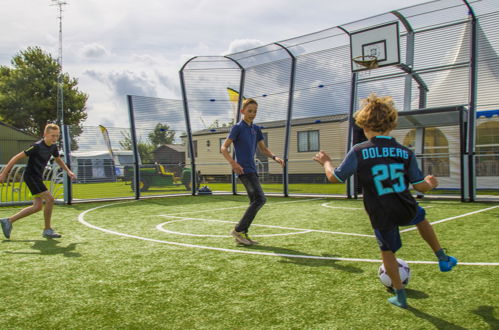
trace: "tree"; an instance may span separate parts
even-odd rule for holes
[[[171,144],[175,141],[175,135],[176,131],[170,130],[170,128],[167,124],[163,124],[158,122],[153,132],[151,132],[148,136],[149,139],[152,144],[153,145],[157,147],[161,145],[167,144]]]
[[[58,78],[61,73],[61,68],[56,59],[38,47],[29,47],[25,50],[20,52],[11,59],[12,68],[5,66],[0,66],[0,116],[3,121],[22,130],[35,135],[41,136],[46,123],[57,121],[57,96]],[[86,102],[89,96],[77,89],[78,79],[70,77],[67,73],[62,73],[64,104],[64,123],[81,127],[81,123],[87,118],[86,109]]]
[[[220,122],[218,119],[213,122],[213,123],[209,125],[208,129],[219,128],[230,127],[234,125],[234,119],[232,119],[228,122]]]
[[[147,142],[143,142],[139,140],[137,143],[137,150],[142,163],[143,164],[149,164],[154,162],[153,156],[153,152],[156,148],[155,146]],[[132,141],[130,132],[121,132],[123,140],[119,141],[120,146],[125,150],[133,150],[132,145]]]

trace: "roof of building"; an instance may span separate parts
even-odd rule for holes
[[[291,126],[297,126],[304,125],[317,124],[331,122],[340,122],[345,121],[349,118],[347,114],[343,114],[339,115],[317,116],[312,117],[300,118],[291,120]],[[213,128],[200,130],[192,133],[194,135],[206,135],[216,133],[225,133],[229,132],[231,127],[221,127],[217,128]],[[263,129],[269,129],[274,128],[285,127],[286,123],[286,120],[278,120],[276,121],[263,122],[259,123],[254,123]]]

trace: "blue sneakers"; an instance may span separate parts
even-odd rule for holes
[[[408,307],[407,302],[407,297],[405,289],[401,289],[399,290],[394,290],[396,294],[396,295],[388,299],[389,302],[394,305],[401,308],[406,308]]]
[[[451,256],[448,256],[448,260],[447,261],[439,260],[439,267],[441,272],[447,272],[451,270],[452,270],[453,267],[457,265],[458,262],[457,259]]]
[[[12,230],[12,224],[9,220],[8,218],[2,218],[0,221],[2,229],[4,236],[8,239],[10,239],[10,235]]]
[[[50,228],[43,231],[42,236],[45,238],[51,238],[49,239],[56,238],[60,238],[63,236],[55,232],[54,231],[54,230]]]

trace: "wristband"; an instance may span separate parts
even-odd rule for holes
[[[273,160],[276,160],[277,157],[274,155],[271,157]]]

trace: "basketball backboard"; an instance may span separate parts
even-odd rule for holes
[[[354,32],[350,34],[350,42],[352,65],[352,72],[356,72],[365,70],[369,70],[376,67],[381,67],[399,64],[400,60],[399,31],[398,22],[391,23],[362,30]],[[356,63],[353,59],[362,60],[369,60],[376,59],[378,65],[370,67]]]

